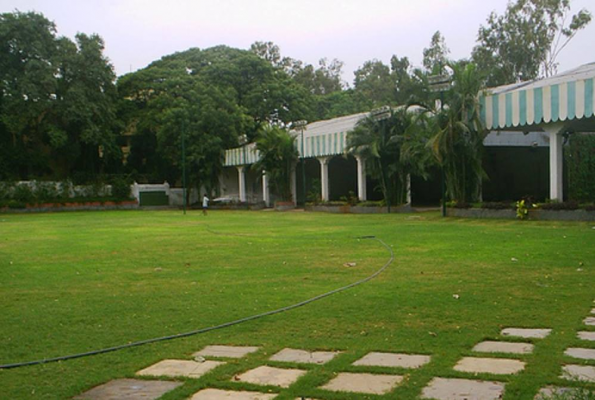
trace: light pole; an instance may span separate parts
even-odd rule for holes
[[[186,212],[187,203],[186,196],[186,182],[185,153],[185,137],[186,123],[184,120],[182,123],[181,141],[182,155],[182,173],[183,195],[183,213],[185,216]]]
[[[300,120],[295,122],[294,122],[293,126],[301,131],[301,153],[300,151],[301,158],[302,182],[303,202],[304,208],[306,201],[306,180],[305,165],[304,142],[304,131],[307,125],[307,120]],[[297,204],[297,198],[296,201]]]
[[[443,93],[451,88],[451,77],[447,74],[442,74],[442,67],[440,63],[440,72],[441,74],[437,75],[429,76],[428,81],[430,87],[430,91],[440,93],[440,111],[443,112]],[[444,159],[442,163],[441,173],[442,177],[441,181],[442,203],[442,216],[445,217],[446,215],[446,177],[444,165]]]
[[[375,109],[370,112],[370,116],[376,121],[380,122],[382,124],[383,136],[385,136],[386,132],[386,125],[383,121],[390,118],[390,114],[391,108],[388,106],[385,106]],[[384,167],[381,161],[381,174],[384,181],[384,185],[386,193],[387,211],[389,214],[391,211],[391,199],[392,191],[389,190],[389,183],[388,178],[386,175],[386,171],[384,171]]]

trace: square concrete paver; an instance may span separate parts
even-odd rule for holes
[[[564,354],[571,357],[588,360],[595,360],[595,349],[579,348],[568,348],[565,352]]]
[[[442,400],[496,400],[501,398],[504,392],[504,383],[458,379],[434,378],[422,392],[422,398],[428,398]]]
[[[361,373],[339,373],[336,377],[320,388],[327,390],[334,391],[375,394],[384,394],[389,392],[403,380],[403,377],[398,375],[388,375]]]
[[[587,331],[581,331],[577,333],[577,337],[582,340],[593,341],[595,341],[595,331],[591,332]]]
[[[472,350],[477,352],[494,353],[500,353],[523,354],[528,354],[532,353],[534,346],[529,343],[509,342],[489,341],[485,341],[477,344]]]
[[[296,381],[303,375],[307,373],[307,371],[296,369],[284,369],[266,366],[261,366],[237,376],[237,380],[244,382],[260,385],[269,385],[287,388]]]
[[[566,388],[549,386],[550,387],[542,388],[534,398],[536,400],[540,400],[549,399],[553,396],[557,396],[566,394],[574,390],[570,388]]]
[[[413,368],[418,368],[430,362],[431,357],[426,355],[421,355],[399,354],[391,353],[371,352],[353,363],[352,365],[359,366],[377,366],[390,367]]]
[[[563,373],[560,377],[563,379],[575,380],[591,382],[595,382],[595,367],[591,366],[571,365],[567,365],[563,367]]]
[[[255,392],[241,391],[231,391],[215,389],[205,389],[198,392],[191,397],[190,400],[223,400],[227,399],[232,400],[267,400],[275,398],[278,394],[268,394]]]
[[[506,374],[514,374],[524,369],[525,363],[521,361],[509,359],[486,358],[464,357],[455,365],[454,370],[462,372],[479,373]]]
[[[234,358],[241,358],[251,353],[258,351],[260,347],[252,346],[236,346],[216,345],[206,346],[206,347],[200,351],[193,354],[194,357],[200,356],[205,357],[211,357]]]
[[[298,363],[321,364],[328,362],[334,358],[340,352],[334,352],[320,351],[310,352],[305,350],[301,350],[286,348],[273,355],[270,359],[272,361],[291,362]]]
[[[584,319],[584,324],[590,326],[595,326],[595,317],[588,317]]]
[[[224,362],[214,361],[206,361],[201,363],[188,360],[163,360],[136,373],[137,375],[144,376],[161,376],[178,377],[180,376],[192,378],[198,378],[220,365],[225,364]]]
[[[183,384],[180,382],[155,381],[132,379],[117,379],[96,387],[74,398],[80,400],[134,400],[138,399],[149,400],[156,399],[170,391]]]
[[[551,329],[543,329],[521,328],[506,328],[501,331],[501,335],[506,336],[541,339],[547,337],[551,333]]]

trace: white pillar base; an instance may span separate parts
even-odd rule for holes
[[[240,202],[245,202],[247,201],[246,190],[245,171],[245,167],[243,166],[238,166],[237,169],[238,169],[239,185],[239,198]]]
[[[545,126],[544,127],[544,131],[549,134],[550,142],[550,155],[549,159],[550,163],[550,199],[562,202],[563,200],[563,141],[562,132],[564,128],[564,123],[555,123]]]
[[[270,207],[270,197],[269,180],[267,175],[266,172],[263,172],[262,179],[263,196],[263,200],[265,204],[266,207]]]
[[[297,173],[296,169],[296,165],[294,162],[291,167],[290,177],[291,193],[292,197],[292,201],[297,207],[297,184],[296,173]]]

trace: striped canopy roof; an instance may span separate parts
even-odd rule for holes
[[[593,117],[595,113],[595,92],[594,88],[595,70],[595,63],[591,63],[557,75],[553,77],[488,89],[485,94],[480,96],[481,112],[482,119],[487,129],[494,130],[527,126],[553,122],[587,118]]]
[[[291,131],[292,134],[296,135],[296,147],[300,157],[311,158],[344,154],[346,143],[347,132],[353,130],[358,121],[369,113],[361,113],[335,118],[328,120],[313,122],[305,127],[303,133],[303,156],[302,153],[302,131]],[[254,144],[252,143],[245,146],[246,152],[243,147],[226,150],[224,166],[237,166],[241,165],[252,164],[257,161],[259,156]]]

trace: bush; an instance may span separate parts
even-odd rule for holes
[[[12,194],[14,187],[15,186],[11,183],[7,182],[0,182],[0,201],[4,200],[8,201],[7,200],[11,199]]]
[[[129,184],[123,179],[116,179],[112,183],[111,187],[112,185],[111,196],[118,200],[126,200],[130,199],[131,195],[131,189]]]
[[[485,202],[481,204],[481,208],[483,209],[504,210],[510,210],[515,209],[514,205],[510,203],[506,202]]]
[[[33,194],[35,198],[38,202],[44,203],[51,202],[55,201],[58,197],[58,192],[54,183],[52,182],[36,182]]]
[[[591,202],[595,200],[595,179],[592,178],[595,176],[595,134],[577,134],[570,135],[569,145],[565,147],[565,167],[568,171],[569,197],[574,200],[585,202]]]
[[[26,203],[15,200],[9,200],[7,204],[10,209],[22,209],[26,207]]]
[[[545,203],[540,206],[541,209],[548,210],[576,210],[579,208],[579,204],[577,202],[573,201],[568,201],[566,202],[553,202]]]
[[[386,204],[384,200],[380,200],[382,201],[366,201],[358,203],[357,206],[364,207],[382,207],[386,206]]]
[[[71,181],[70,180],[66,180],[59,183],[59,198],[63,201],[70,199],[74,193],[73,192],[73,185]]]
[[[19,184],[14,187],[12,198],[17,202],[26,204],[29,203],[33,203],[35,200],[34,194],[29,185],[25,184]]]
[[[595,204],[593,204],[585,206],[585,210],[588,211],[595,211]]]

